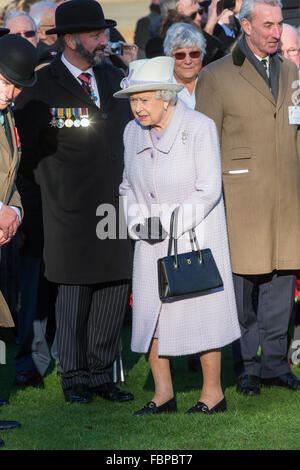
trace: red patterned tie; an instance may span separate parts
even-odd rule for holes
[[[82,84],[82,86],[84,90],[90,97],[92,99],[91,81],[92,75],[89,73],[81,73],[78,77]]]

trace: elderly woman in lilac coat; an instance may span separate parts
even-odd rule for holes
[[[211,414],[225,411],[227,407],[220,380],[221,358],[221,348],[231,343],[240,336],[232,279],[222,191],[220,152],[216,127],[211,119],[187,107],[177,96],[183,85],[173,83],[174,60],[170,56],[135,61],[130,64],[129,76],[121,82],[121,89],[114,97],[129,99],[134,118],[127,126],[124,133],[125,153],[125,169],[119,193],[123,196],[129,235],[136,240],[133,273],[133,316],[132,351],[148,354],[155,385],[155,391],[151,401],[133,414],[137,416],[176,411],[177,405],[172,383],[169,357],[199,353],[203,372],[203,385],[199,399],[187,412]],[[194,227],[200,247],[211,249],[223,281],[223,288],[206,295],[170,302],[162,302],[159,297],[158,286],[157,260],[167,255],[171,213],[178,207],[178,224],[176,236],[178,243],[178,253],[191,251],[188,233]]]

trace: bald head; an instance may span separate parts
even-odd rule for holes
[[[56,42],[57,36],[55,35],[47,35],[46,32],[48,30],[55,27],[55,12],[58,4],[48,0],[44,0],[36,3],[32,5],[30,10],[30,14],[34,19],[37,26],[38,36],[39,40],[50,46]]]
[[[280,48],[281,55],[282,55],[296,64],[296,65],[300,70],[300,39],[297,32],[295,28],[288,24],[284,24],[282,33],[281,37]]]

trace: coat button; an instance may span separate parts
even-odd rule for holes
[[[154,193],[151,192],[150,194],[151,198],[153,198],[154,200],[155,196]]]

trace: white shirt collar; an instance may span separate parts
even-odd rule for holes
[[[257,59],[261,62],[263,61],[261,60],[266,60],[266,73],[269,79],[270,73],[270,57],[268,54],[266,57],[262,58],[258,56],[255,54],[254,54]]]
[[[194,89],[192,95],[191,95],[190,94],[189,92],[185,86],[184,87],[182,91],[185,90],[187,94],[188,94],[191,96],[193,95],[195,94],[195,90],[198,79],[198,75],[195,82],[195,84]],[[173,76],[173,83],[177,84],[181,84],[182,86],[182,83],[177,82],[177,79],[176,81],[174,74]]]
[[[198,78],[198,76],[195,83],[195,86],[192,94],[191,95],[185,86],[184,87],[179,93],[178,91],[178,96],[190,109],[194,109],[195,108],[196,100],[195,93],[196,85]],[[175,78],[173,75],[173,83],[178,83]]]
[[[94,78],[94,73],[92,68],[91,66],[88,70],[84,70],[84,71],[78,68],[72,64],[65,58],[64,54],[62,54],[61,59],[61,60],[71,73],[77,80],[78,78],[78,77],[81,73],[85,72],[86,73],[90,73]]]
[[[256,58],[260,61],[265,60],[267,60],[267,65],[269,65],[270,56],[268,54],[267,56],[263,58],[255,54],[254,54]]]

